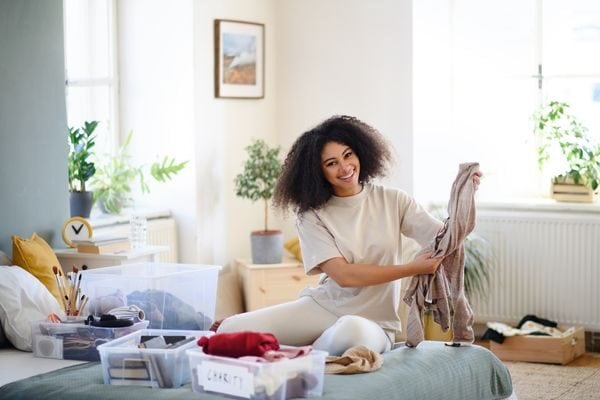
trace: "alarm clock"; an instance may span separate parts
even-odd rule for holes
[[[92,238],[93,230],[91,225],[89,221],[81,217],[72,217],[67,220],[63,226],[62,233],[62,237],[65,243],[70,247],[76,248],[76,246],[73,242],[73,240],[88,240]]]

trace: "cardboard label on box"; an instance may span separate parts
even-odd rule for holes
[[[200,365],[197,371],[199,383],[203,386],[204,390],[222,393],[240,397],[249,398],[254,394],[254,377],[246,368],[209,361],[203,361]]]

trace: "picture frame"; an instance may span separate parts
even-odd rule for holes
[[[265,39],[265,28],[264,24],[253,22],[219,19],[214,19],[215,52],[214,56],[215,62],[215,98],[264,99],[265,75],[264,63],[265,55],[264,43]]]

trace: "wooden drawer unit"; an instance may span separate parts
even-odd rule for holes
[[[284,260],[284,262],[279,264],[252,264],[243,260],[235,260],[235,267],[240,275],[242,280],[246,307],[246,311],[251,311],[260,308],[293,300],[298,299],[298,293],[307,286],[316,286],[319,279],[319,275],[307,276],[301,263],[295,260]]]

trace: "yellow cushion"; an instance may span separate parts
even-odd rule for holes
[[[290,252],[294,257],[296,259],[301,262],[303,261],[301,251],[300,245],[298,237],[294,237],[284,243],[284,248]]]
[[[33,233],[33,235],[28,239],[17,236],[12,236],[13,258],[13,263],[21,267],[26,270],[38,279],[50,292],[57,300],[62,305],[62,300],[55,275],[53,271],[53,265],[62,271],[60,264],[55,254],[52,249],[44,239]]]

